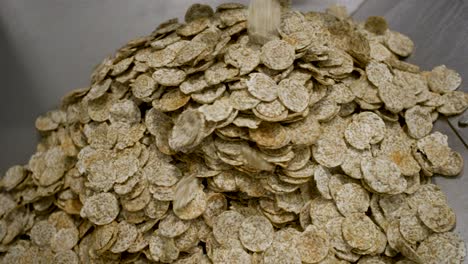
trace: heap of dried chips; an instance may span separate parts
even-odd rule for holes
[[[443,65],[426,72],[400,59],[411,54],[414,44],[408,37],[389,29],[383,17],[370,17],[364,24],[351,20],[341,8],[331,8],[325,13],[284,11],[278,37],[261,46],[251,43],[247,31],[247,10],[243,5],[233,3],[220,5],[214,12],[209,6],[197,4],[190,7],[183,25],[172,19],[159,26],[151,35],[131,41],[99,65],[92,74],[90,87],[73,91],[64,98],[62,107],[38,118],[35,125],[43,137],[28,165],[11,167],[1,180],[0,209],[0,258],[3,263],[23,263],[33,260],[43,263],[232,263],[383,263],[461,263],[466,255],[465,244],[458,234],[451,232],[457,219],[441,189],[430,182],[432,176],[456,176],[463,168],[463,157],[448,146],[446,136],[431,129],[439,114],[452,115],[462,113],[468,106],[468,94],[455,90],[462,84],[459,74]]]

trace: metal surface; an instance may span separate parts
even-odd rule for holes
[[[187,7],[195,1],[181,0],[98,0],[1,0],[0,5],[0,70],[2,84],[0,100],[0,176],[11,164],[26,163],[34,150],[37,140],[34,124],[35,117],[39,114],[56,107],[65,93],[72,89],[88,85],[89,76],[94,65],[128,40],[151,32],[160,22],[173,17],[182,17]],[[412,38],[416,45],[415,53],[408,59],[427,70],[437,65],[444,64],[459,71],[465,81],[462,85],[465,91],[468,78],[468,0],[367,0],[361,5],[362,0],[345,0],[335,1],[313,0],[293,0],[295,8],[306,10],[321,10],[331,2],[337,2],[348,6],[350,10],[358,8],[353,17],[361,21],[371,15],[385,16],[391,28],[404,33]],[[451,179],[437,178],[436,182],[441,185],[458,216],[457,230],[468,241],[468,175]],[[468,151],[460,138],[468,138],[467,128],[458,128],[458,116],[450,119],[453,131],[447,122],[437,122],[435,129],[448,135],[450,145],[468,159]],[[200,1],[213,6],[224,1]],[[247,4],[247,0],[239,1]]]

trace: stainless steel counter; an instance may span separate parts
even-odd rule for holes
[[[96,64],[104,57],[132,38],[150,33],[161,22],[172,17],[183,17],[186,8],[195,1],[181,0],[98,0],[1,0],[0,5],[0,70],[1,74],[0,117],[0,173],[4,172],[10,165],[27,162],[35,147],[37,138],[34,128],[34,121],[36,116],[57,106],[62,96],[69,90],[87,85],[92,68]],[[294,0],[294,5],[301,10],[322,9],[331,2],[336,2],[346,5],[352,10],[357,9],[352,17],[362,20],[371,15],[378,15],[386,17],[392,29],[405,33],[413,39],[416,45],[415,53],[408,60],[428,70],[437,65],[444,64],[457,70],[466,81],[461,85],[466,92],[468,79],[468,0],[366,0],[343,0],[335,1],[313,0]],[[457,230],[468,241],[468,174],[454,179],[438,178],[434,180],[442,186],[458,216]],[[459,128],[456,117],[450,119],[451,128],[448,122],[439,120],[435,128],[449,135],[451,146],[468,158],[468,151],[461,138],[468,139],[467,129]],[[227,1],[206,0],[202,2],[214,5]]]

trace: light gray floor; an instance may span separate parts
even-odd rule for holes
[[[34,150],[37,138],[34,128],[34,121],[37,115],[57,106],[62,96],[72,89],[88,85],[89,76],[92,69],[100,60],[130,39],[149,33],[161,22],[172,17],[183,17],[186,8],[195,1],[183,0],[38,0],[1,0],[0,5],[0,78],[1,82],[0,109],[0,176],[10,165],[26,163]],[[361,20],[371,15],[380,15],[386,17],[391,28],[409,35],[416,43],[415,53],[409,60],[428,70],[440,64],[444,64],[459,71],[464,79],[468,79],[468,0],[367,0],[361,5],[362,0],[343,0],[335,1],[313,0],[293,0],[295,7],[304,10],[321,10],[332,1],[347,5],[352,10],[358,8],[354,14],[355,18]],[[445,191],[458,216],[457,229],[468,242],[468,181],[468,175],[454,179],[435,179]],[[449,135],[450,145],[467,158],[468,152],[460,137],[467,134],[467,129],[458,128],[457,117],[450,119],[454,131],[447,122],[438,122],[435,128]],[[227,1],[210,0],[201,2],[213,5]],[[467,89],[465,80],[463,90]],[[247,0],[239,1],[247,4]]]

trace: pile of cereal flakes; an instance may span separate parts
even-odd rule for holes
[[[468,106],[468,94],[457,90],[461,83],[460,74],[442,65],[428,71],[420,71],[419,67],[401,60],[411,54],[415,45],[408,37],[387,28],[387,22],[381,17],[370,17],[363,23],[354,22],[338,7],[323,13],[285,10],[277,36],[263,45],[251,44],[247,30],[247,10],[243,5],[231,3],[218,6],[216,11],[205,5],[195,4],[187,11],[185,24],[170,20],[160,25],[151,35],[133,40],[102,62],[92,74],[90,87],[73,91],[65,96],[60,109],[48,112],[37,119],[36,126],[42,137],[28,165],[11,167],[1,180],[0,209],[0,258],[3,263],[121,263],[323,263],[398,264],[421,263],[461,263],[466,255],[464,240],[452,231],[457,218],[440,188],[430,182],[432,176],[456,177],[463,168],[463,157],[448,146],[447,136],[431,130],[440,113],[446,116],[462,113]]]

